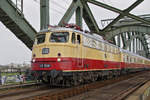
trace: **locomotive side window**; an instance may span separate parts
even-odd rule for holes
[[[104,50],[105,46],[103,42],[102,45],[102,50]]]
[[[126,55],[124,55],[124,62],[126,62]]]
[[[45,39],[46,35],[44,34],[39,34],[41,35],[37,35],[37,39],[36,42],[38,42],[34,44],[40,44],[45,42]]]
[[[77,43],[80,44],[81,43],[81,39],[80,35],[77,35]]]
[[[72,33],[72,43],[75,44],[76,38],[75,33]]]
[[[115,47],[111,46],[111,53],[113,53],[113,48]]]
[[[67,32],[56,32],[52,33],[50,38],[50,42],[59,42],[63,43],[68,42],[69,37],[69,33]]]

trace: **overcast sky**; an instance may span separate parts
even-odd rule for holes
[[[22,63],[31,61],[31,52],[20,40],[16,38],[14,34],[11,32],[0,22],[0,64],[4,64],[2,65],[13,63]],[[38,31],[39,31],[40,21],[40,9],[39,0],[24,0],[24,13],[25,17],[34,28]],[[64,13],[71,3],[72,0],[50,0],[50,24],[53,25],[57,25],[57,24],[63,16]],[[101,23],[100,23],[102,19],[115,18],[118,14],[115,13],[104,9],[91,4],[89,4],[94,16],[95,16],[96,20],[97,21],[99,26],[101,27]],[[123,10],[124,9],[128,7],[134,2],[137,0],[96,0],[110,5],[118,8]],[[137,15],[148,14],[150,13],[150,9],[149,4],[150,4],[150,0],[144,0],[141,4],[132,11],[130,12]],[[73,23],[74,21],[74,17],[73,17],[70,23]],[[85,25],[85,24],[86,23],[82,24]]]

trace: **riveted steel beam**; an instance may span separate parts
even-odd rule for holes
[[[67,24],[73,15],[75,11],[76,13],[76,24],[80,26],[81,28],[82,26],[82,21],[83,11],[83,7],[80,1],[81,0],[73,0],[70,6],[61,20],[58,25],[61,26],[65,26],[65,24]]]
[[[118,48],[119,47],[121,47],[121,43],[120,34],[118,34],[117,39]]]
[[[82,28],[82,23],[83,11],[83,7],[78,7],[76,10],[76,24]]]
[[[102,30],[105,31],[112,27],[112,25],[113,25],[117,22],[122,18],[125,16],[127,16],[132,9],[133,9],[142,2],[145,0],[137,0],[136,2],[126,9],[116,18],[108,25]]]
[[[85,22],[92,33],[93,32],[101,34],[101,32],[97,23],[92,13],[92,12],[89,7],[86,1],[85,0],[81,0],[83,7],[83,17],[85,21]]]
[[[122,48],[127,49],[129,46],[129,51],[133,51],[134,53],[138,53],[136,52],[140,50],[141,52],[142,48],[143,47],[144,52],[145,50],[146,55],[144,55],[144,56],[148,55],[149,51],[148,44],[145,37],[144,38],[144,33],[140,33],[139,35],[139,32],[128,32],[128,38],[130,39],[126,40],[122,38],[123,40],[124,47]],[[124,33],[121,33],[121,36],[124,37],[124,34],[123,36]],[[132,44],[132,50],[131,47],[131,42]],[[136,47],[135,44],[135,42],[136,43]],[[138,43],[137,41],[138,39]],[[133,44],[132,42],[133,40]],[[135,41],[136,39],[136,42]],[[142,42],[139,42],[140,41]]]
[[[127,42],[126,37],[125,35],[127,34],[123,33],[121,34],[123,45],[123,49],[126,45],[126,40]]]
[[[107,33],[105,36],[106,39],[109,40],[113,37],[117,35],[118,34],[125,32],[129,32],[134,31],[141,33],[145,33],[150,34],[150,27],[148,26],[138,25],[140,26],[136,25],[130,25],[132,26],[128,25],[130,26],[125,26],[119,27],[115,29],[108,32]]]
[[[145,51],[146,55],[145,55],[148,59],[149,49],[148,51],[148,46],[149,45],[145,44],[146,40],[144,37],[143,38],[139,38],[142,44],[143,48],[144,51],[143,52]]]
[[[58,25],[60,26],[64,26],[65,24],[69,22],[69,21],[76,10],[78,6],[75,0],[73,0],[70,6],[61,20]]]
[[[24,17],[22,13],[16,9],[16,6],[12,1],[8,0],[0,0],[0,21],[12,32],[13,32],[15,36],[19,39],[30,49],[32,49],[33,44],[34,42],[34,38],[37,33],[36,31],[29,23]]]
[[[49,0],[40,0],[40,16],[41,14],[40,19],[40,25],[41,27],[40,26],[41,30],[43,29],[47,29],[49,24]]]

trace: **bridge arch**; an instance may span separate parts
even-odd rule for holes
[[[107,40],[113,40],[115,44],[124,49],[128,49],[130,51],[146,57],[150,57],[150,53],[149,55],[150,49],[149,41],[150,37],[149,38],[150,31],[150,27],[142,25],[129,25],[127,26],[122,26],[112,30],[105,35]]]

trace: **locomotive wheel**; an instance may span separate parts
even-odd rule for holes
[[[75,86],[79,85],[79,82],[77,80],[73,80],[72,83],[73,86]]]
[[[43,83],[48,84],[50,83],[50,81],[48,77],[43,77],[42,80]]]
[[[67,87],[71,87],[72,85],[70,80],[66,80],[66,85]]]
[[[78,75],[74,74],[73,77],[72,81],[71,82],[72,85],[75,86],[79,85],[79,81],[78,81],[79,79]]]
[[[42,82],[46,84],[49,84],[49,82],[42,79]]]

